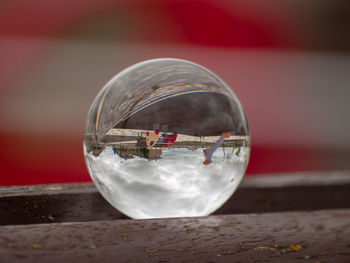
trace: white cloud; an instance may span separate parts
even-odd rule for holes
[[[163,149],[162,158],[157,160],[148,160],[140,157],[124,160],[114,153],[112,147],[106,147],[104,151],[97,157],[87,153],[87,160],[90,164],[90,171],[93,175],[93,179],[103,196],[115,207],[129,216],[135,218],[170,217],[207,215],[221,206],[231,195],[239,183],[246,165],[246,159],[249,153],[249,149],[242,150],[240,158],[234,155],[224,156],[222,150],[217,150],[213,156],[213,162],[209,165],[203,165],[203,157],[201,148],[194,151],[183,148]]]

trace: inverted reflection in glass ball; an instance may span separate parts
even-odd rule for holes
[[[220,207],[233,193],[244,175],[250,152],[250,141],[248,125],[241,105],[234,93],[223,81],[210,71],[203,67],[188,61],[176,59],[155,59],[139,63],[124,70],[111,79],[95,98],[88,114],[84,137],[84,151],[86,163],[91,177],[99,191],[110,204],[125,214],[133,218],[154,218],[208,215]]]

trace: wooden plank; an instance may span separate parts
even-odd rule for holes
[[[69,194],[73,194],[71,193],[77,194],[96,193],[99,191],[95,187],[93,183],[89,182],[84,183],[77,183],[55,184],[34,185],[12,186],[6,186],[0,187],[0,197],[23,196],[31,196],[46,195]]]
[[[277,187],[304,186],[329,186],[350,184],[350,170],[343,170],[339,171],[334,171],[312,172],[300,172],[277,174],[272,175],[270,174],[266,174],[262,175],[245,177],[240,185],[241,188],[270,188]]]
[[[245,176],[242,181],[239,187],[242,188],[267,188],[278,187],[301,186],[318,186],[323,185],[325,186],[350,184],[350,170],[343,170],[345,171],[312,172],[286,173],[273,175],[269,174],[256,176]],[[35,195],[46,195],[78,193],[93,193],[98,192],[92,183],[78,183],[56,184],[33,185],[13,186],[0,186],[0,197]]]
[[[217,215],[232,214],[277,212],[286,211],[306,211],[324,209],[350,208],[350,174],[344,173],[334,173],[298,175],[269,177],[246,178],[237,191],[225,205],[214,213]],[[70,222],[123,219],[128,218],[112,207],[102,197],[91,183],[73,184],[10,187],[0,188],[0,225]]]
[[[350,209],[310,212],[295,212],[237,215],[212,216],[199,218],[190,218],[147,220],[120,220],[54,224],[42,224],[22,226],[0,226],[0,252],[1,262],[147,262],[350,262]]]

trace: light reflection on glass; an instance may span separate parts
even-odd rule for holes
[[[249,157],[250,141],[248,126],[241,106],[235,95],[217,76],[200,66],[183,60],[167,59],[158,59],[138,64],[120,73],[108,83],[95,100],[90,109],[85,133],[84,148],[86,161],[91,177],[103,196],[115,207],[130,217],[141,218],[191,216],[207,215],[221,206],[234,192],[244,174]]]

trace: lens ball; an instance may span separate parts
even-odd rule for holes
[[[185,60],[164,58],[145,61],[134,65],[124,70],[111,79],[103,88],[94,100],[88,113],[84,136],[84,154],[89,173],[98,190],[109,203],[123,213],[132,218],[153,218],[199,216],[208,215],[223,205],[235,191],[243,176],[249,159],[250,147],[250,140],[248,124],[242,106],[233,91],[216,75],[202,66]]]

